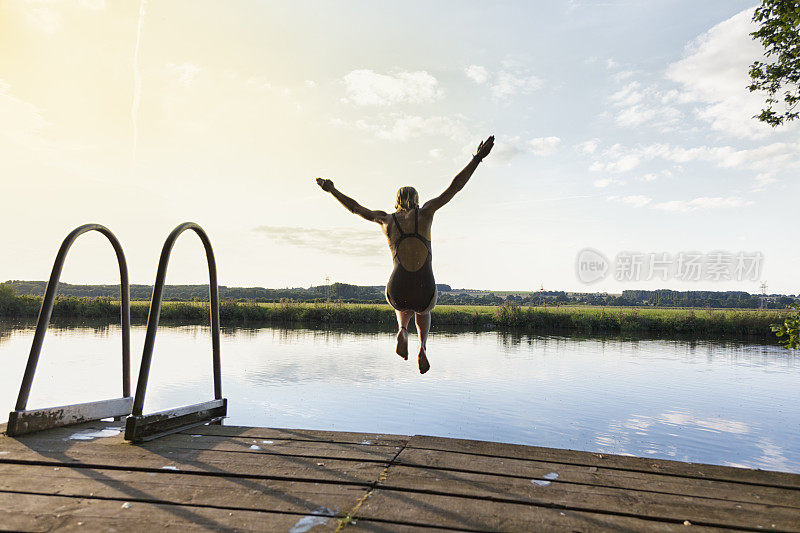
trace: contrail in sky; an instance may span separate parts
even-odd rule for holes
[[[138,20],[136,40],[134,52],[133,64],[134,86],[133,97],[131,111],[131,116],[133,128],[133,156],[135,159],[138,141],[138,125],[137,120],[141,96],[141,78],[139,70],[138,58],[139,54],[140,42],[144,17],[146,12],[146,0],[140,0],[139,15]]]

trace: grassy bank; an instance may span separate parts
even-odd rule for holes
[[[651,335],[687,335],[706,338],[725,336],[757,338],[773,343],[775,339],[768,326],[782,320],[789,312],[776,311],[667,308],[634,308],[575,306],[554,307],[436,306],[433,312],[435,325],[465,326],[473,329],[504,328],[531,332],[628,333],[639,333]],[[394,312],[388,305],[372,304],[247,303],[224,302],[219,309],[222,325],[228,327],[263,323],[326,324],[364,324],[393,327],[395,323]],[[54,308],[53,318],[119,320],[119,303],[109,299],[59,298]],[[208,303],[164,302],[161,315],[163,321],[191,323],[208,323]],[[29,319],[38,316],[40,298],[22,296],[0,301],[0,317]],[[140,323],[146,321],[149,302],[133,302],[131,308],[132,321]]]

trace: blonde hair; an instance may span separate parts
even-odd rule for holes
[[[406,186],[401,188],[397,191],[395,209],[410,210],[418,207],[419,199],[417,190],[414,187]]]

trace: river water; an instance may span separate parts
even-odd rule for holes
[[[227,329],[222,334],[223,391],[230,404],[226,424],[383,433],[436,435],[786,471],[800,472],[800,357],[778,347],[727,341],[722,342],[513,335],[497,331],[476,332],[433,331],[427,348],[432,370],[420,376],[414,355],[406,362],[394,354],[394,334],[390,332],[266,327],[257,329]],[[45,407],[115,397],[121,393],[119,326],[51,326],[45,341],[28,408]],[[164,326],[159,329],[144,412],[212,399],[210,329],[202,326]],[[0,325],[0,422],[13,407],[34,331],[30,325]],[[145,328],[139,325],[132,330],[133,373],[136,377]]]

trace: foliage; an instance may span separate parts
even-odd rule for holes
[[[798,118],[799,114],[795,109],[800,99],[800,18],[800,4],[795,0],[763,0],[762,4],[754,11],[753,21],[760,25],[759,29],[750,35],[762,42],[765,56],[771,61],[767,63],[757,61],[752,64],[749,72],[752,82],[748,89],[752,91],[764,91],[768,94],[765,101],[766,106],[756,118],[772,126],[777,126]],[[781,91],[786,110],[782,112],[776,112],[772,107],[781,101]]]
[[[783,324],[772,324],[771,328],[779,339],[779,343],[787,348],[800,349],[800,304],[793,305],[797,312],[785,318]]]
[[[756,308],[783,309],[797,300],[796,296],[770,295],[766,298],[740,291],[718,291],[626,290],[620,295],[600,293],[567,293],[563,291],[543,291],[493,292],[476,290],[454,289],[447,285],[438,284],[439,294],[438,302],[443,305],[497,306],[506,304],[533,306],[556,306],[582,304],[598,306],[649,307]],[[241,302],[277,302],[284,301],[325,303],[323,302],[385,304],[384,286],[360,286],[341,283],[300,288],[270,289],[258,287],[219,287],[220,299]],[[60,282],[58,294],[63,297],[117,299],[119,295],[119,285],[74,285]],[[165,301],[208,302],[208,285],[167,285],[164,290]],[[42,281],[15,281],[7,282],[17,295],[38,296],[44,294],[46,283]],[[146,285],[131,285],[131,301],[149,301],[153,287]]]
[[[38,311],[39,303],[39,299],[26,296],[20,296],[16,295],[14,288],[6,282],[0,285],[0,318],[9,317],[35,316]]]
[[[459,326],[478,331],[492,328],[541,333],[554,332],[593,334],[644,334],[656,336],[689,335],[698,338],[730,337],[772,339],[770,325],[787,315],[782,311],[730,309],[726,310],[708,309],[704,310],[644,307],[551,306],[525,306],[509,301],[500,306],[438,305],[433,312],[433,326]],[[396,328],[395,311],[386,304],[350,304],[338,302],[299,302],[286,299],[276,303],[223,301],[219,307],[222,327],[255,326],[262,324],[367,325],[389,329]],[[54,319],[66,319],[118,321],[120,314],[119,301],[108,298],[87,298],[61,297],[56,300],[53,312]],[[167,323],[207,324],[209,320],[209,304],[205,302],[163,302],[160,319]],[[15,295],[0,284],[0,315],[6,318],[36,318],[41,304],[41,298]],[[131,304],[131,318],[134,323],[144,323],[148,316],[149,302],[138,301]]]
[[[0,305],[3,305],[15,299],[15,293],[13,287],[6,283],[2,283],[4,284],[0,284]]]

